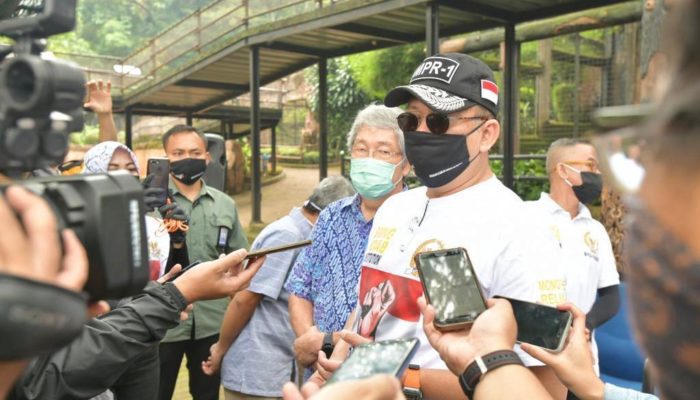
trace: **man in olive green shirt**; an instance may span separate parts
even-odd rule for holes
[[[191,262],[217,259],[220,253],[226,253],[249,246],[239,222],[235,203],[229,196],[214,188],[208,186],[201,179],[210,160],[205,137],[193,127],[185,125],[177,125],[163,135],[163,145],[170,164],[171,177],[169,186],[174,200],[189,216],[189,229],[186,236],[187,251]],[[218,339],[219,330],[229,298],[196,302],[189,318],[167,333],[160,346],[160,375],[159,400],[171,400],[183,355],[187,355],[190,393],[194,400],[218,399],[220,377],[204,375],[199,364],[209,356],[209,349]]]

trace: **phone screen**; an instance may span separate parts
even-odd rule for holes
[[[164,189],[162,204],[165,204],[167,197],[167,193],[169,181],[169,176],[170,170],[168,158],[149,158],[147,165],[147,175],[153,175],[153,177],[150,186]]]
[[[472,322],[486,308],[473,267],[465,250],[457,248],[417,254],[417,263],[422,283],[429,302],[436,310],[436,323],[441,324]]]
[[[511,303],[514,313],[518,329],[517,341],[532,344],[552,351],[556,351],[560,350],[571,323],[572,318],[570,313],[566,311],[561,311],[555,308],[539,304],[511,299],[507,299]]]
[[[350,355],[340,367],[331,377],[327,383],[366,378],[378,374],[390,374],[399,377],[403,372],[418,347],[418,340],[414,338],[410,339],[381,341],[365,344],[355,347]]]

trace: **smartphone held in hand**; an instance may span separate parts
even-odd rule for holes
[[[551,352],[560,352],[564,347],[569,330],[572,324],[573,316],[569,311],[562,311],[556,308],[545,305],[507,298],[501,297],[509,301],[513,309],[518,329],[517,343],[526,343],[540,347]]]
[[[423,288],[426,301],[434,307],[436,312],[434,324],[437,329],[445,331],[460,329],[473,323],[480,313],[486,310],[486,304],[475,272],[467,252],[464,248],[454,248],[420,253],[414,258]]]

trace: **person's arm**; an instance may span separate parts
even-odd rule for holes
[[[242,261],[247,253],[242,249],[222,258],[202,264],[182,274],[172,283],[161,284],[150,283],[141,295],[136,297],[130,302],[88,323],[80,336],[69,345],[54,353],[34,361],[16,388],[19,397],[25,399],[53,398],[57,399],[89,398],[102,392],[112,385],[136,357],[159,342],[168,330],[179,323],[180,313],[190,302],[224,297],[245,287],[262,265],[264,258],[254,261],[243,271]]]
[[[210,357],[206,360],[202,362],[202,369],[206,375],[213,375],[219,370],[222,359],[226,352],[249,321],[262,298],[261,294],[255,293],[248,290],[243,290],[235,295],[229,304],[223,318],[218,341],[210,348]]]
[[[469,330],[442,332],[434,327],[435,309],[426,303],[423,296],[417,301],[423,317],[423,328],[431,345],[437,350],[451,372],[456,376],[461,375],[476,358],[500,350],[511,350],[515,342],[517,328],[510,303],[502,299],[490,299],[486,302],[489,308],[479,316]],[[516,364],[495,369],[486,373],[476,387],[475,400],[503,398],[552,399],[547,391],[527,368]],[[427,397],[436,398],[442,394],[441,387],[435,387],[431,385],[450,385],[446,377],[438,376],[432,377],[427,374],[425,383],[422,379],[421,384]],[[463,394],[456,377],[457,393]]]
[[[240,223],[238,213],[234,202],[234,212],[235,214],[234,221],[231,227],[231,231],[229,235],[228,242],[228,251],[234,251],[240,249],[249,249],[249,244],[247,239],[243,228]]]
[[[289,298],[288,304],[291,326],[297,338],[303,335],[307,330],[313,326],[313,303],[306,299],[293,294]]]
[[[618,312],[620,305],[620,299],[619,284],[598,289],[597,294],[597,298],[586,317],[586,327],[591,331],[614,317]]]
[[[86,98],[84,107],[92,110],[97,116],[99,128],[99,133],[98,142],[113,141],[117,141],[118,139],[116,126],[114,122],[112,111],[111,82],[104,83],[103,80],[86,82]]]

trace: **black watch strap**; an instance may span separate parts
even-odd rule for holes
[[[332,354],[334,349],[333,340],[333,332],[328,332],[324,334],[323,342],[321,350],[324,352],[327,358],[330,358]]]
[[[459,381],[463,391],[471,400],[477,385],[480,381],[481,376],[490,371],[506,365],[514,364],[519,365],[524,365],[516,352],[510,350],[501,350],[486,354],[482,357],[478,356],[474,360],[459,377]]]

